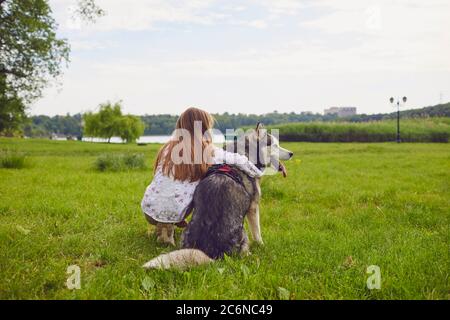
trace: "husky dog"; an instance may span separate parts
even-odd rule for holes
[[[208,263],[216,259],[223,258],[224,254],[239,253],[245,255],[249,253],[248,239],[244,227],[244,218],[247,217],[249,227],[255,242],[262,245],[263,241],[261,235],[259,217],[259,203],[261,192],[259,178],[252,178],[234,167],[234,173],[238,176],[236,180],[222,174],[215,174],[207,175],[197,186],[193,196],[194,215],[182,235],[182,249],[158,256],[145,264],[144,268],[158,268],[167,269],[173,267],[183,268]],[[277,160],[288,160],[293,156],[292,152],[280,147],[277,139],[273,135],[269,135],[259,122],[256,128],[244,136],[245,148],[239,148],[237,140],[233,144],[238,153],[246,154],[255,165],[261,169],[271,167],[280,171],[286,176],[285,166]],[[256,145],[256,160],[252,159],[250,149]]]

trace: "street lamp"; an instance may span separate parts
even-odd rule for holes
[[[400,135],[400,104],[402,107],[406,104],[407,98],[405,95],[401,100],[399,99],[398,98],[396,103],[394,103],[395,100],[392,96],[390,99],[391,106],[397,105],[397,140],[396,138],[397,143],[399,143],[401,142]]]

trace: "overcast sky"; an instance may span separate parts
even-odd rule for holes
[[[388,102],[390,96],[409,96],[408,107],[420,107],[450,101],[450,0],[388,0],[374,1],[352,0],[251,0],[244,1],[224,0],[96,0],[108,14],[91,27],[74,21],[71,12],[76,0],[50,0],[59,28],[59,35],[67,38],[72,46],[71,61],[60,81],[62,85],[46,90],[43,98],[32,107],[31,113],[53,115],[94,110],[100,102],[122,100],[126,113],[140,114],[179,113],[189,106],[197,106],[212,112],[249,113],[319,111],[331,106],[357,106],[359,113],[393,112]]]

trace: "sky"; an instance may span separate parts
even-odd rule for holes
[[[388,101],[390,97],[408,96],[407,108],[415,108],[450,101],[450,0],[384,0],[376,1],[354,0],[141,0],[96,0],[107,13],[93,25],[74,20],[72,12],[77,0],[49,0],[59,26],[58,35],[68,39],[72,49],[70,62],[58,82],[44,91],[44,96],[31,107],[31,114],[72,114],[96,109],[101,102],[122,100],[124,112],[134,114],[178,114],[191,105],[215,113],[241,113],[294,112],[309,111],[322,113],[323,109],[333,106],[356,106],[359,113],[375,113],[395,111]]]

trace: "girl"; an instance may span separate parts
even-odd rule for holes
[[[213,145],[210,132],[213,126],[214,120],[212,116],[205,111],[195,108],[189,108],[180,115],[176,125],[176,129],[171,140],[160,149],[154,167],[154,178],[146,190],[141,205],[142,209],[148,222],[156,226],[157,241],[161,243],[175,245],[174,238],[174,225],[183,226],[185,216],[189,213],[191,201],[197,184],[207,171],[209,166],[213,164],[225,163],[235,165],[249,175],[253,177],[260,177],[263,173],[243,155],[227,152]]]

